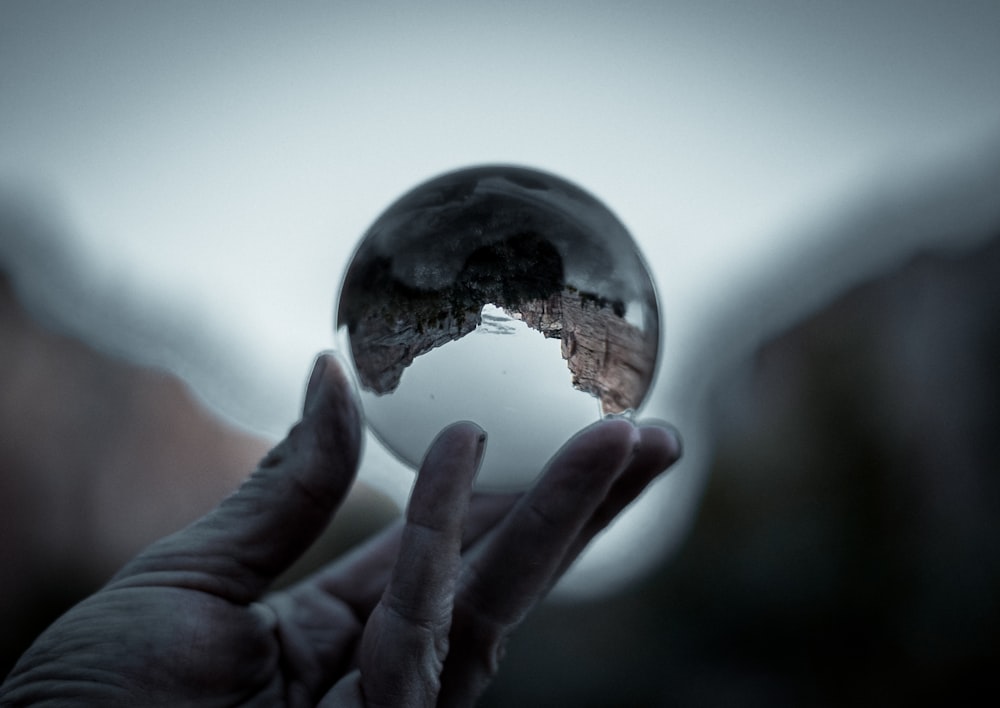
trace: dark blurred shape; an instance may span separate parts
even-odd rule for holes
[[[858,287],[760,348],[738,375],[718,385],[712,406],[716,457],[700,515],[679,555],[646,581],[617,597],[596,604],[550,605],[539,611],[513,639],[499,679],[483,706],[804,706],[970,705],[993,693],[1000,627],[1000,437],[1000,237],[970,252],[918,256],[899,269]]]
[[[35,636],[65,610],[101,585],[125,561],[145,545],[197,518],[238,485],[269,447],[269,441],[232,429],[202,407],[182,382],[167,373],[131,365],[98,352],[77,340],[41,327],[24,313],[0,262],[0,461],[0,615],[0,676],[4,676]],[[288,576],[300,575],[386,523],[396,512],[394,505],[369,491],[359,490],[331,530]]]
[[[4,570],[1,587],[4,632],[0,652],[0,669],[4,674],[20,650],[62,609],[94,589],[130,555],[155,538],[195,518],[233,488],[266,448],[265,442],[226,428],[201,410],[183,384],[165,374],[119,363],[76,341],[39,327],[24,314],[6,277],[0,271],[0,457],[4,462],[0,498],[0,558]]]

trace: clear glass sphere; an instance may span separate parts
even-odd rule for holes
[[[367,422],[378,439],[399,458],[415,469],[435,435],[451,421],[474,420],[490,435],[477,484],[493,488],[519,488],[533,481],[551,455],[572,435],[604,415],[633,415],[647,396],[657,363],[660,335],[659,314],[654,284],[634,241],[616,217],[594,197],[560,177],[530,169],[496,164],[459,170],[422,183],[391,205],[371,226],[356,249],[342,285],[336,319],[337,335],[354,368]]]

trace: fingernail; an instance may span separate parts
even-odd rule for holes
[[[683,446],[682,438],[678,430],[673,426],[668,424],[664,426],[666,432],[672,443],[671,450],[673,459],[676,460],[682,456]]]
[[[303,414],[307,413],[311,410],[316,396],[321,386],[323,375],[327,365],[327,360],[326,356],[321,354],[317,357],[312,370],[307,387],[303,407]]]
[[[479,428],[479,433],[476,439],[476,447],[474,455],[474,459],[476,467],[475,476],[478,476],[482,463],[484,457],[488,434],[477,424],[473,424]]]

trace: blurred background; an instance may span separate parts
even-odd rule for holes
[[[0,527],[2,672],[41,628],[146,543],[198,516],[231,489],[295,419],[312,356],[333,345],[332,320],[338,284],[359,236],[388,203],[420,181],[448,169],[483,162],[516,162],[561,174],[604,199],[634,234],[657,281],[667,331],[658,378],[645,414],[674,421],[685,436],[685,460],[606,534],[516,637],[486,705],[877,705],[953,701],[985,685],[995,661],[1000,573],[998,462],[1000,193],[1000,5],[994,2],[518,2],[80,3],[0,2]],[[348,508],[303,569],[388,522],[406,497],[411,475],[369,439],[359,485]]]

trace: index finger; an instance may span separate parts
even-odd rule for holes
[[[444,430],[432,444],[420,469],[409,503],[398,556],[387,588],[368,621],[362,638],[360,658],[360,681],[365,698],[373,705],[434,705],[440,685],[440,670],[447,648],[455,586],[461,562],[462,533],[474,476],[478,469],[485,443],[485,433],[472,423],[458,423]]]

